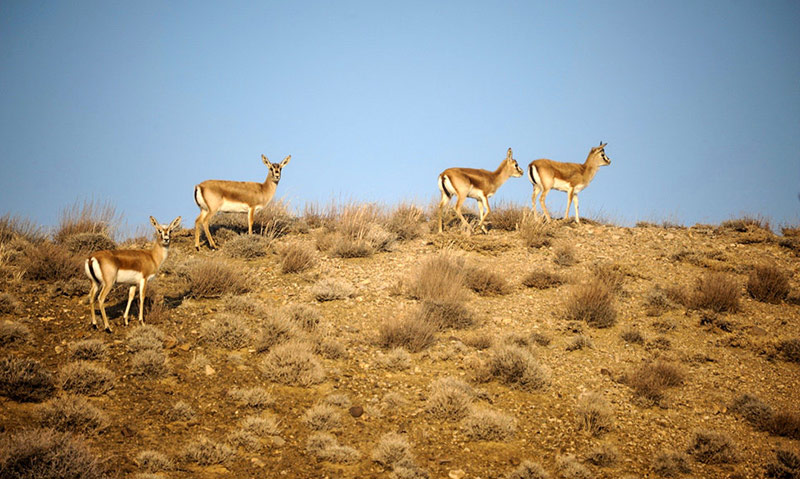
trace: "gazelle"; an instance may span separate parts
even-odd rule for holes
[[[533,185],[532,204],[534,214],[536,214],[536,197],[541,192],[540,203],[545,216],[548,222],[551,218],[545,204],[545,198],[551,189],[568,192],[567,203],[565,215],[565,220],[569,218],[570,203],[574,200],[575,220],[580,225],[577,194],[588,186],[600,166],[611,165],[611,160],[606,155],[604,151],[606,144],[601,141],[600,145],[592,148],[583,164],[552,161],[548,159],[539,159],[530,163],[528,167],[528,177]]]
[[[263,183],[219,180],[207,180],[195,186],[194,191],[194,198],[201,211],[195,222],[195,248],[200,251],[200,226],[202,225],[211,248],[216,249],[217,247],[211,236],[208,225],[209,220],[219,211],[226,212],[248,212],[248,233],[251,235],[255,212],[263,208],[272,200],[281,176],[281,171],[290,161],[291,155],[287,156],[281,163],[271,163],[266,156],[262,154],[262,160],[269,169],[268,175]]]
[[[460,208],[467,197],[477,199],[480,216],[478,226],[486,233],[486,229],[483,224],[490,211],[488,200],[509,177],[520,177],[524,174],[512,156],[512,149],[508,148],[506,157],[494,172],[482,169],[464,168],[448,168],[438,176],[438,184],[442,195],[439,205],[439,234],[443,231],[442,216],[444,207],[448,204],[453,194],[457,195],[455,211],[465,227],[471,232],[471,227],[462,214]]]
[[[144,325],[143,317],[146,282],[155,275],[168,254],[168,250],[170,243],[170,233],[179,226],[181,220],[180,216],[176,218],[167,226],[159,224],[151,215],[150,220],[156,230],[156,240],[150,250],[133,250],[129,249],[115,250],[104,250],[93,253],[85,262],[85,271],[92,283],[89,295],[92,323],[96,329],[95,298],[99,290],[98,302],[104,323],[105,331],[111,332],[104,305],[105,300],[111,289],[115,283],[130,284],[128,302],[123,316],[127,327],[129,311],[136,292],[137,284],[139,288],[139,322]]]

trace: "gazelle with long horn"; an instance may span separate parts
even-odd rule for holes
[[[567,203],[565,215],[565,220],[569,218],[569,211],[570,205],[574,199],[575,221],[580,225],[578,207],[578,193],[587,187],[592,180],[600,166],[611,165],[611,160],[606,155],[604,149],[607,144],[601,141],[600,145],[592,148],[583,164],[576,163],[558,162],[547,159],[539,159],[530,163],[528,167],[528,177],[533,185],[532,204],[534,214],[536,214],[536,198],[541,193],[539,201],[546,219],[551,221],[551,217],[545,205],[545,198],[551,189],[567,192]]]
[[[106,331],[111,332],[104,305],[107,296],[115,283],[126,284],[130,285],[128,300],[123,316],[127,327],[129,311],[136,292],[137,284],[139,288],[139,322],[144,325],[143,317],[146,282],[156,275],[163,261],[167,258],[171,232],[179,226],[181,220],[180,216],[174,219],[168,226],[159,224],[151,215],[150,220],[156,231],[156,240],[150,250],[135,250],[131,249],[105,250],[95,252],[86,259],[84,267],[86,274],[92,282],[89,297],[92,321],[92,326],[97,327],[95,308],[95,298],[97,298]]]
[[[458,197],[454,210],[464,226],[471,232],[471,227],[462,214],[461,207],[467,197],[477,200],[480,214],[480,219],[478,225],[485,234],[487,230],[483,224],[490,211],[488,199],[494,194],[501,185],[511,177],[520,177],[524,174],[517,162],[512,156],[512,149],[508,148],[506,157],[494,172],[483,169],[465,168],[448,168],[438,176],[438,184],[442,196],[438,207],[439,225],[439,233],[443,232],[443,222],[442,218],[443,210],[454,194]]]
[[[248,212],[248,233],[252,235],[252,228],[254,220],[254,214],[268,204],[274,196],[281,176],[281,171],[290,161],[291,155],[287,156],[281,163],[271,163],[266,156],[262,154],[262,161],[270,169],[264,183],[220,180],[207,180],[195,186],[194,191],[194,198],[201,211],[195,222],[195,248],[200,251],[200,227],[202,226],[211,248],[216,249],[217,247],[209,231],[208,222],[218,211],[227,212]]]

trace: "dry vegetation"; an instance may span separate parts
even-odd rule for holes
[[[465,236],[454,220],[445,235],[431,234],[437,215],[410,203],[387,209],[373,204],[306,205],[303,216],[295,218],[285,203],[276,201],[259,213],[252,237],[241,215],[216,215],[211,225],[222,250],[194,252],[191,230],[176,231],[170,256],[146,296],[145,325],[121,322],[128,291],[117,287],[106,302],[114,334],[89,330],[82,257],[90,251],[145,242],[115,237],[115,209],[90,203],[66,209],[54,233],[7,214],[0,224],[0,477],[124,477],[139,478],[220,477],[467,478],[800,477],[800,373],[800,295],[797,263],[800,228],[788,227],[776,238],[763,218],[741,218],[716,226],[677,227],[667,223],[640,223],[636,228],[543,221],[517,205],[497,205],[489,218],[490,234]]]

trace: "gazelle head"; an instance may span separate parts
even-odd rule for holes
[[[282,168],[286,166],[289,162],[291,158],[291,155],[287,156],[282,162],[278,163],[271,163],[267,157],[262,154],[262,160],[269,169],[269,176],[276,185],[280,180]]]
[[[599,146],[593,147],[590,152],[589,156],[592,160],[592,162],[598,166],[606,166],[611,164],[610,158],[605,154],[604,149],[607,144],[601,141]]]
[[[507,152],[507,155],[503,163],[503,168],[507,169],[511,172],[509,176],[515,177],[519,177],[523,176],[523,172],[519,166],[517,162],[513,157],[512,149],[510,147]]]
[[[156,231],[157,238],[161,245],[166,248],[169,247],[170,241],[170,233],[179,226],[181,221],[181,217],[179,216],[172,221],[169,225],[163,225],[158,223],[156,219],[152,216],[150,216],[151,224],[155,227]]]

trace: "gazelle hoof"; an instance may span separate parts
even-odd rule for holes
[[[111,334],[113,333],[112,329],[109,327],[110,328],[105,328],[105,330],[104,330],[106,333]]]

